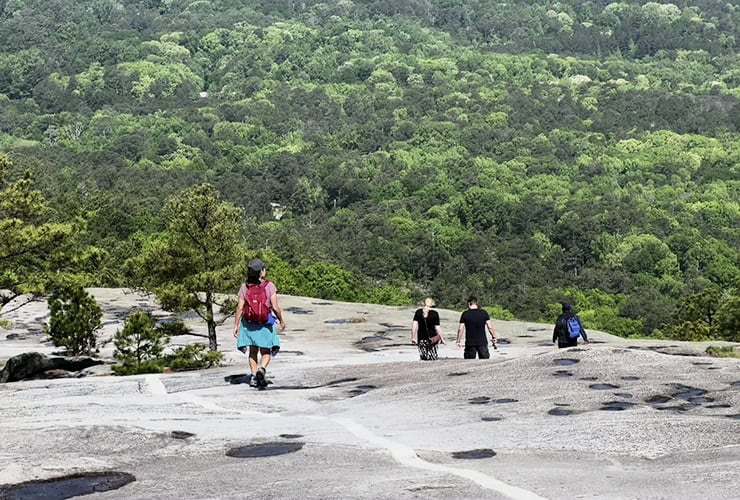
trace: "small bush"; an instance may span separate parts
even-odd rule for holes
[[[137,310],[125,319],[123,329],[116,332],[114,339],[115,349],[113,356],[120,364],[113,368],[115,373],[125,374],[158,372],[162,372],[161,360],[165,345],[169,340],[167,329],[157,326],[150,313],[141,310]]]
[[[171,354],[166,357],[165,365],[174,370],[183,370],[209,368],[214,366],[218,366],[223,357],[223,353],[216,351],[210,351],[205,344],[196,343],[179,347]]]
[[[95,299],[80,286],[64,286],[55,290],[48,299],[50,314],[49,324],[45,328],[45,332],[53,344],[58,347],[64,347],[69,355],[90,355],[96,351],[97,344],[96,331],[101,328],[102,311]]]
[[[740,350],[732,347],[709,346],[706,351],[709,355],[713,357],[730,358],[740,358]]]

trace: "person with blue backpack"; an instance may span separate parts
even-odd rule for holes
[[[585,343],[589,342],[587,334],[578,315],[573,312],[572,307],[569,303],[562,303],[562,314],[558,316],[553,333],[553,343],[557,341],[558,348],[564,348],[577,346],[578,338],[582,337]]]

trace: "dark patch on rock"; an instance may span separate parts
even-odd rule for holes
[[[701,362],[695,361],[697,362],[692,362],[693,365],[698,366],[710,366],[714,363],[708,362]]]
[[[679,392],[673,394],[674,399],[675,398],[687,400],[701,396],[709,392],[703,389],[702,389],[684,385],[682,384],[672,384],[672,387],[678,390]]]
[[[20,499],[48,499],[61,500],[95,493],[99,493],[116,490],[136,480],[133,475],[125,472],[106,471],[100,472],[80,473],[51,479],[30,481],[13,485],[0,486],[0,498],[9,500]]]
[[[474,397],[469,399],[468,402],[470,404],[479,405],[486,404],[490,403],[491,399],[490,397],[484,396],[477,396],[479,397]]]
[[[500,398],[502,399],[497,399],[493,401],[495,403],[502,404],[515,403],[519,401],[517,399],[507,398]]]
[[[292,306],[285,309],[287,311],[297,315],[308,315],[313,314],[313,311],[299,307]]]
[[[553,408],[548,411],[549,416],[550,415],[557,416],[567,416],[573,414],[573,410],[562,408]]]
[[[740,387],[740,381],[735,381],[730,384],[731,387]]]
[[[661,395],[657,395],[649,398],[645,399],[645,402],[651,404],[662,404],[666,403],[672,399],[670,396]]]
[[[188,432],[184,431],[172,431],[170,434],[170,438],[184,440],[194,436],[196,435],[193,433]]]
[[[504,345],[510,345],[511,343],[511,341],[509,339],[505,338],[498,338],[497,340],[497,344]]]
[[[358,380],[357,378],[342,378],[344,379],[340,379],[332,381],[326,384],[328,386],[333,386],[345,383],[354,382]]]
[[[696,397],[692,397],[688,399],[689,402],[695,404],[704,404],[713,402],[715,400],[712,398],[703,396],[700,396]]]
[[[623,401],[609,401],[611,402],[602,403],[605,405],[599,409],[605,411],[623,411],[631,408],[637,405],[634,403]]]
[[[620,387],[619,386],[611,384],[605,383],[601,383],[597,384],[592,384],[588,387],[594,390],[606,390],[617,389]]]
[[[532,335],[519,335],[516,337],[523,338],[534,338],[534,336]]]
[[[366,321],[366,319],[362,318],[347,318],[343,319],[339,319],[327,320],[323,322],[326,324],[357,324],[362,323]]]
[[[690,407],[686,405],[674,405],[672,406],[655,406],[653,407],[657,410],[666,411],[664,410],[679,412],[684,412],[689,411]]]
[[[224,381],[233,384],[248,384],[251,378],[251,374],[238,374],[234,375],[229,375],[224,377]]]
[[[331,302],[311,302],[311,304],[316,305],[326,306],[329,305],[333,305],[333,303]]]
[[[632,393],[617,392],[612,394],[614,394],[614,396],[623,398],[628,399],[633,397]]]
[[[720,409],[729,408],[732,406],[728,404],[713,404],[711,405],[707,405],[707,408]]]
[[[503,417],[495,416],[483,416],[485,417],[481,417],[481,421],[487,422],[502,421],[503,419]]]
[[[639,346],[628,346],[627,348],[630,349],[639,350],[642,348]]]
[[[455,377],[467,375],[470,373],[468,372],[453,372],[446,375],[450,377]]]
[[[717,370],[721,369],[721,367],[715,366],[710,366],[712,367],[708,367],[707,370]]]
[[[389,329],[404,329],[408,328],[407,326],[403,325],[397,325],[385,322],[378,323],[378,324],[385,327]]]
[[[581,361],[577,359],[565,358],[554,359],[554,364],[561,366],[570,366],[575,364]]]
[[[279,353],[281,355],[288,355],[301,356],[305,354],[301,351],[295,350],[296,351],[288,350],[280,350]]]
[[[553,374],[553,376],[558,377],[569,377],[573,376],[573,373],[567,370],[556,370]]]
[[[351,397],[355,397],[366,394],[371,390],[377,388],[377,386],[371,385],[359,385],[352,389],[347,392]]]
[[[299,434],[281,434],[278,436],[284,439],[298,439],[303,437],[303,435]]]
[[[379,336],[366,336],[368,337],[364,337],[360,340],[363,342],[377,342],[390,341],[391,339],[387,337]]]
[[[13,333],[11,334],[6,335],[6,340],[23,340],[26,338],[17,333]]]
[[[258,458],[282,455],[296,452],[303,448],[304,443],[300,442],[268,442],[270,443],[255,444],[232,448],[225,452],[227,456],[235,458]]]
[[[545,331],[549,330],[547,328],[537,327],[529,327],[528,326],[527,331],[531,331],[535,332],[540,331]]]
[[[740,414],[734,414],[732,415],[727,415],[724,417],[735,420],[740,420]]]
[[[598,380],[598,377],[592,376],[588,376],[586,377],[582,377],[578,380],[587,381],[594,381]]]
[[[496,452],[491,449],[473,449],[475,450],[460,451],[452,453],[452,458],[457,459],[481,459],[490,458],[496,456]]]
[[[104,361],[88,357],[49,357],[37,352],[27,352],[9,358],[4,367],[0,372],[0,383],[13,382],[17,381],[43,377],[44,372],[52,370],[64,370],[68,372],[77,372],[93,366],[104,364]]]
[[[640,377],[636,376],[622,376],[621,379],[627,381],[633,381],[640,380]]]
[[[570,406],[570,404],[568,403],[554,403],[555,406],[561,407]]]

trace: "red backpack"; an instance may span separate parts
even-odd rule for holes
[[[271,307],[269,306],[266,288],[270,281],[265,281],[260,284],[247,284],[247,289],[244,314],[246,321],[253,323],[267,323],[269,314]]]

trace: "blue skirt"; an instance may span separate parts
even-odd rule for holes
[[[241,320],[239,328],[239,332],[237,340],[237,348],[243,351],[250,346],[256,346],[262,348],[272,349],[274,347],[279,347],[280,343],[275,326],[274,324],[265,324],[251,323]]]

